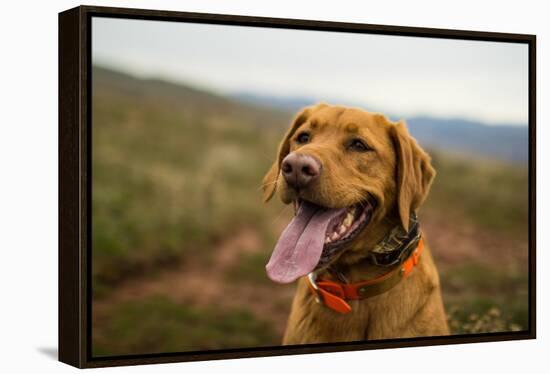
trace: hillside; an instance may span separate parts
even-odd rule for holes
[[[281,120],[286,125],[293,114],[276,108],[262,108],[209,92],[186,85],[174,83],[159,79],[138,79],[122,72],[116,71],[99,66],[93,66],[93,79],[95,89],[109,88],[109,92],[101,92],[109,95],[113,94],[126,100],[136,100],[151,103],[162,103],[162,106],[176,109],[178,113],[185,112],[185,116],[192,117],[208,113],[208,118],[223,117],[239,119],[248,124],[270,127],[275,126],[280,126]]]

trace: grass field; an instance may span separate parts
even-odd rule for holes
[[[209,93],[158,81],[143,81],[96,67],[93,79],[93,354],[111,355],[279,345],[294,287],[275,285],[266,278],[264,267],[277,237],[292,215],[292,211],[279,203],[261,204],[260,180],[273,160],[277,144],[292,114],[246,106]],[[516,330],[527,328],[527,171],[525,166],[447,154],[431,150],[438,176],[421,215],[421,221],[441,274],[445,302],[454,333]]]

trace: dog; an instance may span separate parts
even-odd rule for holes
[[[297,114],[279,146],[277,157],[263,180],[264,202],[268,201],[277,193],[284,204],[294,204],[296,215],[281,235],[266,267],[269,278],[280,283],[298,282],[283,340],[283,345],[354,341],[447,335],[449,331],[441,294],[439,275],[415,214],[427,196],[436,173],[427,154],[410,135],[404,121],[392,122],[385,115],[358,109],[321,103],[305,108]]]

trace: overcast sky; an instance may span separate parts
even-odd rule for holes
[[[174,22],[93,18],[92,53],[94,63],[117,68],[142,77],[158,77],[188,84],[224,94],[244,91],[279,96],[303,96],[331,102],[355,102],[370,108],[403,116],[426,115],[449,117],[461,117],[492,123],[528,123],[528,51],[527,44],[468,41],[426,38],[376,35],[178,23]]]

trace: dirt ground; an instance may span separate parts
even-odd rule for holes
[[[281,311],[281,306],[290,303],[294,290],[294,285],[273,287],[269,285],[234,283],[228,282],[225,275],[236,263],[241,255],[258,252],[260,240],[258,233],[249,229],[244,229],[215,247],[210,260],[206,265],[203,261],[191,259],[153,276],[132,279],[128,280],[115,289],[108,297],[93,301],[93,323],[100,325],[103,318],[108,318],[110,309],[123,302],[142,299],[154,295],[159,295],[167,297],[178,303],[190,303],[196,306],[210,306],[214,305],[221,308],[231,308],[245,305],[253,314],[261,316],[265,320],[272,323],[278,333],[283,334],[286,322],[286,316]]]
[[[248,228],[244,228],[233,236],[222,241],[213,249],[209,261],[191,258],[157,274],[129,279],[119,285],[106,297],[94,300],[93,307],[93,324],[100,327],[102,320],[109,317],[111,309],[124,302],[140,300],[155,295],[164,296],[177,303],[223,308],[246,307],[253,314],[270,323],[278,334],[282,337],[295,285],[273,285],[263,282],[228,282],[226,273],[237,265],[242,256],[266,251],[261,246],[261,240],[257,232]],[[440,273],[457,264],[474,262],[504,269],[514,269],[527,261],[527,243],[519,240],[510,246],[510,239],[492,235],[464,222],[459,224],[442,219],[434,215],[427,215],[422,221],[422,228],[433,252],[436,263],[439,267]],[[276,230],[282,230],[280,222],[276,222]],[[101,334],[101,330],[97,329],[97,334]]]

